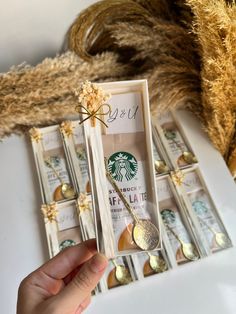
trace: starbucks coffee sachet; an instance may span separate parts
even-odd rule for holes
[[[192,230],[185,209],[181,203],[169,175],[157,179],[157,191],[159,202],[159,206],[164,227],[168,237],[168,240],[172,248],[177,264],[185,263],[190,261],[194,261],[199,259],[201,255],[198,246],[198,242],[196,242],[193,231]]]
[[[60,202],[75,199],[77,195],[75,184],[70,172],[70,166],[63,147],[63,141],[61,137],[59,126],[55,125],[44,128],[32,128],[30,132],[36,167],[40,185],[42,198],[43,203]]]
[[[84,136],[83,126],[81,125],[79,120],[69,121],[71,120],[67,120],[62,122],[60,126],[60,131],[62,135],[63,139],[63,143],[66,155],[71,164],[71,170],[75,179],[77,189],[80,193],[84,193],[91,194],[91,190],[89,181],[88,168],[88,162],[86,152],[86,148]]]
[[[191,218],[193,222],[197,221],[199,231],[197,232],[201,234],[201,243],[205,250],[208,254],[217,252],[228,248],[232,246],[231,240],[220,216],[220,214],[216,204],[215,203],[210,194],[201,173],[200,169],[197,166],[191,169],[187,169],[183,171],[184,175],[183,188],[182,192],[185,197],[185,201],[189,208],[189,213]]]
[[[153,117],[152,121],[153,127],[156,132],[157,137],[159,137],[168,157],[174,169],[190,167],[198,162],[190,143],[187,138],[182,127],[178,122],[178,119],[176,119],[175,112],[172,110],[163,113],[158,116],[158,118]]]
[[[54,256],[64,249],[68,247],[73,246],[80,243],[84,240],[82,228],[78,214],[77,205],[75,200],[70,200],[70,201],[59,203],[54,202],[49,204],[42,204],[41,209],[44,219],[47,239],[50,257]]]

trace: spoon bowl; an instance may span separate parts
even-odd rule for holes
[[[220,232],[218,233],[216,233],[215,236],[215,240],[218,246],[224,249],[225,248],[227,248],[231,246],[231,242],[230,240],[224,233]]]
[[[126,266],[121,265],[117,265],[116,267],[115,276],[118,282],[123,285],[130,284],[128,283],[132,282],[132,279],[129,271]]]
[[[166,263],[164,259],[159,257],[159,256],[154,255],[150,255],[149,262],[149,264],[151,268],[154,272],[159,273],[166,271],[168,268]]]
[[[143,250],[147,251],[148,250],[153,250],[157,248],[160,240],[159,237],[159,232],[155,225],[148,220],[138,220],[140,221],[136,222],[134,226],[132,231],[133,239],[137,246]]]
[[[188,151],[184,151],[182,154],[182,156],[184,160],[187,164],[191,164],[199,162],[197,160],[197,159],[193,153]]]
[[[184,255],[186,259],[193,261],[197,260],[199,259],[199,255],[197,251],[195,246],[191,243],[183,243],[181,244],[182,248],[183,255]]]
[[[65,199],[70,199],[75,197],[76,195],[74,188],[69,184],[67,183],[63,183],[61,186],[61,190],[62,194]]]
[[[168,172],[169,169],[163,160],[156,160],[154,164],[155,165],[155,169],[158,174],[160,174]]]

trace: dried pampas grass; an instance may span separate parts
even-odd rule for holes
[[[197,36],[201,51],[202,63],[201,77],[202,81],[202,118],[204,122],[206,130],[212,142],[225,158],[228,162],[231,170],[236,176],[236,80],[236,6],[235,1],[231,1],[231,4],[227,4],[224,0],[186,0],[194,14],[194,31]]]
[[[129,64],[133,70],[131,73],[133,78],[147,78],[149,85],[151,108],[153,114],[157,114],[171,107],[173,108],[183,104],[191,103],[191,106],[200,107],[200,62],[197,45],[193,38],[193,34],[189,34],[189,23],[191,12],[187,7],[182,4],[179,7],[175,2],[175,6],[171,1],[146,1],[140,0],[136,1],[118,0],[110,1],[106,0],[94,4],[77,17],[68,33],[68,47],[86,60],[91,61],[97,54],[107,50],[117,53],[122,63]],[[186,17],[185,23],[181,17]],[[179,15],[177,19],[176,10]]]
[[[196,107],[200,107],[200,68],[198,60],[198,56],[196,47],[192,38],[187,35],[187,31],[180,26],[166,21],[157,21],[152,26],[132,25],[128,23],[118,23],[114,26],[110,27],[113,36],[120,47],[129,45],[135,52],[130,60],[131,64],[137,62],[142,65],[140,68],[141,73],[134,77],[144,77],[148,79],[151,108],[153,114],[158,114],[169,108],[173,108],[185,104],[189,102],[194,103]]]
[[[135,0],[116,0],[110,1],[104,0],[93,5],[80,14],[68,32],[68,45],[79,57],[72,53],[67,53],[54,59],[47,59],[36,67],[25,66],[14,70],[0,76],[0,138],[13,132],[18,133],[33,125],[43,125],[60,121],[69,114],[75,113],[74,109],[76,102],[72,91],[81,81],[88,79],[93,81],[116,80],[138,78],[147,78],[150,86],[151,107],[153,112],[161,111],[167,108],[177,106],[186,101],[190,101],[200,107],[200,82],[199,77],[200,69],[197,48],[192,35],[188,34],[191,12],[187,7],[171,1],[157,0]]]
[[[77,101],[73,91],[80,83],[86,79],[94,80],[103,80],[112,79],[110,68],[113,68],[113,74],[115,79],[125,75],[129,72],[128,66],[119,63],[115,54],[107,52],[95,57],[92,63],[88,63],[82,60],[75,54],[71,52],[68,52],[53,59],[46,59],[40,64],[35,67],[31,67],[26,65],[16,68],[5,74],[0,75],[0,138],[13,133],[21,133],[28,127],[45,125],[61,121],[67,116],[76,113],[75,108]]]

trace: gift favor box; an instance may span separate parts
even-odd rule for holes
[[[68,200],[77,198],[78,190],[76,189],[75,180],[71,171],[71,166],[69,161],[66,157],[59,125],[42,128],[31,128],[30,133],[34,156],[40,187],[42,199],[42,203],[49,204],[52,202],[62,202]]]
[[[160,221],[156,191],[153,153],[152,134],[150,119],[149,104],[147,84],[145,80],[97,84],[97,88],[90,84],[84,84],[80,92],[80,97],[83,101],[81,122],[84,126],[84,130],[87,147],[87,154],[90,160],[89,169],[94,202],[94,213],[98,238],[98,248],[110,258],[127,255],[145,250],[161,249]],[[98,109],[86,107],[87,90],[92,91],[90,96],[96,98],[97,95],[101,95],[107,100],[100,108],[99,114],[90,114]]]
[[[206,184],[199,166],[196,166],[191,168],[183,170],[183,180],[180,189],[184,199],[188,207],[189,217],[193,222],[195,226],[196,232],[199,236],[199,237],[207,255],[229,248],[233,245],[226,229],[220,214],[220,210],[210,195],[209,190]]]
[[[181,125],[176,118],[175,111],[171,110],[161,114],[157,117],[153,117],[152,121],[153,127],[155,131],[155,137],[160,140],[166,153],[167,159],[171,164],[174,169],[178,169],[178,168],[182,169],[190,167],[198,162],[190,143]]]
[[[163,224],[163,241],[165,245],[170,262],[170,263],[173,268],[178,265],[197,260],[201,257],[203,257],[202,252],[201,254],[200,244],[196,236],[192,227],[192,223],[189,219],[187,209],[187,205],[182,200],[181,196],[176,189],[174,184],[170,175],[166,175],[161,177],[157,178],[157,192],[159,203],[159,207]]]

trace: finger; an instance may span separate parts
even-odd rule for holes
[[[81,269],[82,265],[81,265],[76,268],[63,279],[64,284],[67,285],[76,275],[79,271]]]
[[[93,238],[93,240],[89,240],[84,242],[80,244],[66,249],[61,252],[37,270],[35,272],[41,272],[54,279],[62,279],[70,273],[77,267],[82,264],[93,256],[96,252],[96,242]]]
[[[74,278],[59,294],[54,297],[54,304],[59,308],[66,308],[68,312],[72,311],[72,312],[76,310],[83,301],[94,289],[101,278],[104,272],[106,267],[107,267],[108,261],[105,256],[99,254],[95,254],[90,260],[86,262],[78,273]]]
[[[91,295],[89,295],[80,305],[75,314],[80,314],[88,307],[91,302]]]

